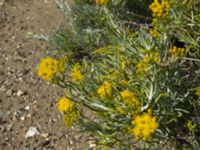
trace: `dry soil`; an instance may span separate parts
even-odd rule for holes
[[[59,10],[56,7],[54,0],[0,0],[0,150],[38,150],[42,149],[69,150],[81,150],[86,148],[85,140],[81,133],[72,128],[63,127],[62,117],[57,110],[57,99],[63,95],[61,91],[57,86],[50,85],[38,78],[36,71],[37,65],[39,61],[43,56],[45,51],[53,49],[45,42],[28,39],[27,34],[29,31],[47,34],[47,35],[54,31],[61,24],[63,17]],[[26,138],[26,134],[30,127],[33,127],[40,133],[32,137]]]

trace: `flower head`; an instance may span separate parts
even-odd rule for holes
[[[179,48],[175,46],[173,46],[169,51],[169,52],[172,56],[179,57],[183,57],[184,56],[186,52],[185,48]]]
[[[157,28],[152,29],[150,31],[150,35],[156,38],[159,38],[160,37],[160,33],[159,33]]]
[[[200,86],[196,88],[195,91],[195,96],[196,94],[199,98],[200,97]]]
[[[63,61],[62,63],[59,61],[50,57],[44,57],[46,58],[42,59],[38,67],[38,74],[41,78],[45,80],[50,81],[55,77],[55,75],[64,71],[65,71],[65,67]]]
[[[108,0],[96,0],[96,4],[101,5],[105,5],[110,1]]]
[[[73,125],[74,121],[77,120],[77,119],[79,115],[76,111],[71,111],[73,112],[69,112],[65,114],[63,120],[64,120],[64,124],[67,126],[69,126]]]
[[[132,130],[134,137],[135,135],[136,140],[142,139],[144,140],[148,140],[151,136],[151,134],[155,132],[155,131],[158,127],[158,124],[156,120],[156,117],[154,117],[150,114],[152,113],[142,113],[144,114],[135,117],[135,118],[132,122],[132,123],[134,126],[134,128]]]
[[[141,107],[139,101],[133,92],[126,90],[122,91],[121,90],[120,94],[122,98],[122,99],[127,106],[130,107],[135,108],[133,109],[137,112],[134,113],[140,112],[139,111]]]
[[[79,64],[75,64],[72,68],[71,74],[72,80],[72,82],[78,82],[82,80],[83,78],[83,76],[80,69],[81,66]]]
[[[142,75],[148,71],[149,69],[150,64],[158,64],[160,61],[160,57],[159,53],[151,53],[149,54],[144,56],[143,58],[144,59],[139,62],[138,63],[136,66],[136,70],[138,74]]]
[[[153,13],[153,16],[159,18],[159,17],[163,17],[169,10],[170,9],[170,5],[168,1],[167,0],[163,0],[160,2],[157,0],[153,0],[155,1],[151,4],[150,5],[149,7]]]
[[[188,121],[186,125],[187,125],[187,127],[190,131],[194,131],[197,127],[197,124],[193,121],[189,120],[191,121]]]
[[[67,98],[61,98],[60,100],[59,98],[58,105],[58,110],[61,112],[67,112],[71,111],[74,105],[74,102],[71,101]]]
[[[104,81],[104,84],[99,87],[97,91],[98,94],[100,98],[105,99],[103,98],[111,97],[112,92],[112,88],[111,83],[110,84],[107,80],[105,83]]]

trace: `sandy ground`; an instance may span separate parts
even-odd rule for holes
[[[63,127],[62,118],[57,109],[57,99],[62,96],[62,92],[58,87],[50,85],[38,78],[36,71],[37,65],[40,59],[44,54],[44,50],[51,50],[48,44],[44,42],[28,39],[26,36],[29,31],[48,34],[56,29],[62,21],[63,16],[56,7],[54,0],[0,0],[0,150],[37,150],[41,149],[70,150],[78,150],[87,149],[87,145],[81,133],[72,128]],[[26,134],[30,127],[34,127],[39,133],[33,137],[25,138]]]

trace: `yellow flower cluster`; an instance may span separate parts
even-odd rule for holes
[[[38,74],[41,78],[45,80],[50,81],[54,78],[57,73],[60,73],[65,71],[65,66],[63,61],[59,61],[50,57],[45,57],[44,60],[43,58],[39,64],[38,69]]]
[[[158,18],[153,18],[151,25],[155,28],[151,29],[150,30],[150,35],[156,38],[159,38],[160,37],[160,33],[157,31],[159,31],[159,27]]]
[[[60,98],[58,101],[58,109],[60,112],[64,112],[64,119],[63,117],[64,123],[65,125],[70,126],[73,124],[74,120],[76,120],[77,119],[79,114],[78,115],[77,111],[74,111],[73,108],[75,104],[75,103],[71,101],[67,98]]]
[[[110,84],[107,80],[106,82],[103,82],[105,83],[98,88],[97,92],[100,98],[104,99],[105,98],[111,97],[112,93],[112,87],[111,82]]]
[[[108,0],[96,0],[96,4],[101,5],[105,5],[110,1]]]
[[[150,53],[149,55],[145,55],[142,61],[139,62],[136,66],[136,70],[138,74],[142,75],[148,71],[149,67],[149,65],[154,63],[155,64],[160,62],[160,57],[158,53]]]
[[[169,51],[169,52],[172,56],[179,57],[184,57],[186,52],[185,48],[179,48],[175,46],[173,46]]]
[[[132,130],[134,136],[136,140],[137,140],[141,139],[145,141],[150,139],[152,132],[153,134],[158,127],[158,124],[156,120],[156,117],[153,117],[150,112],[146,113],[141,114],[143,115],[137,116],[136,116],[134,120],[133,119],[132,123],[134,126],[134,128]]]
[[[133,92],[126,90],[122,91],[121,90],[120,94],[122,98],[122,99],[127,106],[131,106],[135,109],[135,113],[139,112],[141,107],[139,101]]]
[[[71,111],[75,103],[71,101],[67,98],[62,98],[58,100],[58,110],[61,112],[67,112]]]
[[[83,76],[80,69],[80,65],[79,64],[75,64],[72,68],[71,74],[72,82],[77,82],[82,80],[83,78]]]
[[[64,116],[64,123],[66,126],[70,126],[73,125],[74,121],[78,118],[78,113],[74,111],[73,112],[69,112],[65,115]]]
[[[160,37],[160,33],[159,33],[157,28],[155,26],[155,28],[150,30],[150,35],[156,38],[159,38]]]
[[[199,98],[200,96],[200,86],[196,88],[195,93]]]
[[[162,17],[168,12],[170,8],[170,4],[167,0],[163,0],[160,2],[157,0],[153,0],[155,1],[151,4],[150,4],[149,8],[151,9],[153,13],[153,17],[158,17],[156,18]]]
[[[187,123],[187,127],[190,131],[194,131],[197,127],[197,124],[196,123],[192,121],[188,121]]]
[[[200,20],[200,13],[198,14],[196,14],[195,17],[196,20],[199,24]]]

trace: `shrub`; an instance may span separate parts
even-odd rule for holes
[[[103,43],[96,46],[92,46],[101,34],[100,32],[92,38],[88,45],[82,41],[74,40],[77,42],[71,44],[72,47],[82,47],[90,52],[92,59],[84,56],[80,62],[72,60],[68,62],[61,59],[56,60],[57,64],[65,64],[65,69],[61,68],[66,72],[61,71],[53,72],[52,80],[47,80],[59,85],[65,90],[66,95],[61,104],[59,99],[59,109],[64,113],[64,117],[68,125],[72,125],[76,126],[81,130],[90,134],[98,139],[98,145],[108,146],[114,149],[130,149],[134,148],[145,149],[162,149],[167,144],[171,147],[178,148],[189,148],[198,149],[200,142],[199,136],[200,92],[200,62],[199,38],[200,28],[200,4],[198,1],[164,0],[160,1],[156,0],[149,5],[153,15],[152,23],[142,26],[133,32],[111,11],[102,2],[95,11],[97,18],[93,17],[89,18],[90,21],[94,19],[99,19],[99,14],[106,14],[106,23],[101,26],[105,28],[104,32],[109,41]],[[51,68],[51,64],[47,64],[47,68]],[[95,24],[89,21],[90,26]],[[65,35],[64,31],[60,31],[61,34]],[[55,43],[60,43],[59,38]],[[69,40],[72,37],[66,36]],[[91,115],[85,112],[89,111]],[[87,16],[84,16],[86,21]],[[61,107],[62,103],[65,106]]]
[[[75,0],[75,4],[71,7],[66,0],[56,0],[57,6],[63,13],[65,17],[65,22],[60,26],[58,30],[52,33],[51,35],[47,36],[34,33],[29,34],[30,37],[38,39],[47,41],[55,48],[63,51],[69,55],[74,59],[79,60],[86,56],[91,58],[91,54],[96,48],[103,47],[107,45],[113,45],[115,42],[115,37],[113,34],[112,24],[114,23],[108,15],[111,15],[105,8],[102,2],[104,2],[111,12],[115,14],[112,18],[123,20],[123,24],[132,28],[132,30],[137,28],[136,22],[141,22],[145,23],[148,19],[148,17],[142,16],[150,14],[148,10],[144,11],[147,6],[147,1],[140,2],[141,5],[135,5],[139,2],[134,0],[131,1],[127,0],[128,1],[121,0],[105,1],[97,0],[98,4],[93,0]],[[136,21],[132,25],[128,22],[132,20]]]

